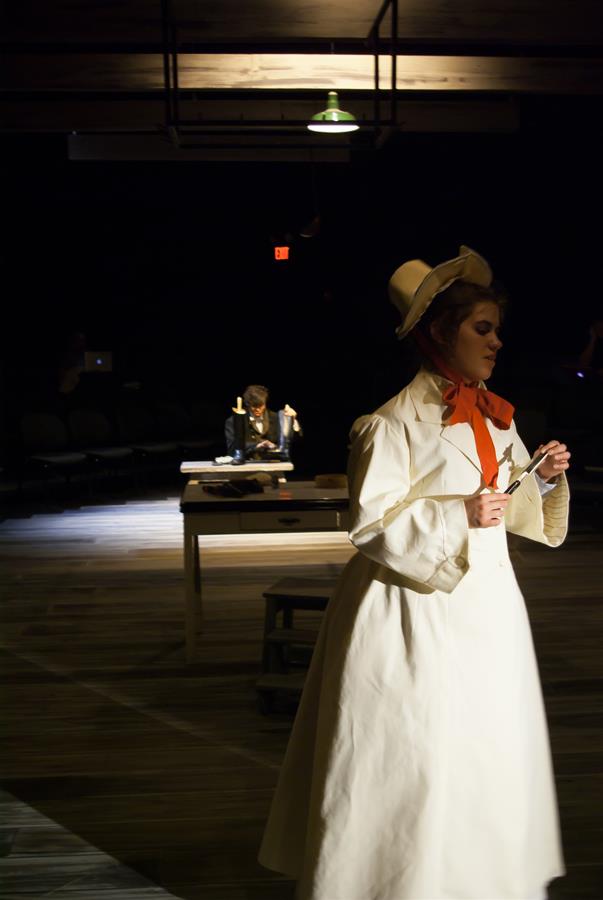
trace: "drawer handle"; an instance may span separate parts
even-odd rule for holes
[[[278,523],[285,525],[292,525],[300,522],[302,520],[297,517],[282,517],[278,519]]]

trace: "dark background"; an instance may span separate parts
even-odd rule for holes
[[[84,388],[96,394],[136,380],[144,395],[190,404],[206,402],[208,429],[219,429],[235,398],[249,382],[269,385],[274,409],[288,402],[298,410],[307,436],[296,457],[300,470],[339,470],[345,465],[346,436],[354,417],[375,408],[404,385],[410,368],[393,333],[399,317],[387,300],[386,283],[393,270],[408,258],[421,257],[432,265],[455,255],[461,242],[484,254],[512,298],[503,335],[505,347],[491,387],[520,404],[524,386],[563,384],[570,377],[560,364],[574,359],[587,341],[589,324],[602,307],[601,272],[601,98],[546,98],[523,100],[518,134],[399,134],[379,153],[359,145],[349,164],[69,162],[65,136],[3,135],[1,145],[4,236],[1,248],[3,311],[3,372],[5,443],[23,410],[52,406],[57,362],[73,332],[84,332],[88,348],[114,351],[114,375],[84,375]],[[307,240],[298,231],[318,212],[321,217],[321,233]],[[288,239],[292,250],[290,262],[274,262],[273,245]]]

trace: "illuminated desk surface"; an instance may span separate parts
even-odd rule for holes
[[[189,476],[189,484],[195,481],[220,480],[231,475],[242,477],[256,473],[268,473],[274,476],[295,470],[292,462],[273,461],[269,462],[251,460],[241,465],[225,464],[219,465],[210,460],[204,461],[186,461],[181,464],[180,471]]]

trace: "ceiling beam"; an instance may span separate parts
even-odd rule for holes
[[[395,51],[396,55],[530,58],[575,59],[603,58],[603,43],[555,44],[513,41],[425,39],[399,39],[393,43],[389,38],[381,37],[377,45],[381,53]],[[367,39],[309,38],[308,39],[260,41],[177,41],[178,55],[195,54],[268,54],[373,55],[375,46]],[[52,41],[0,41],[0,52],[12,55],[22,55],[153,54],[162,53],[163,42],[85,41],[60,42]]]
[[[462,92],[469,91],[599,95],[603,93],[603,57],[585,60],[534,58],[528,59],[479,57],[397,56],[397,89],[402,93],[409,90]],[[280,90],[293,93],[303,90],[373,91],[374,87],[374,58],[370,55],[314,55],[191,54],[179,56],[178,66],[179,88],[183,90]],[[0,91],[25,91],[137,91],[164,89],[163,57],[158,54],[97,54],[77,56],[5,56],[0,67]],[[381,55],[379,64],[383,84],[389,84],[392,58]]]

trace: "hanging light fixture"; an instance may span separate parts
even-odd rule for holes
[[[324,133],[339,133],[350,132],[358,130],[359,126],[354,115],[339,108],[339,103],[337,91],[328,91],[327,108],[319,113],[313,116],[307,126],[309,130]]]

